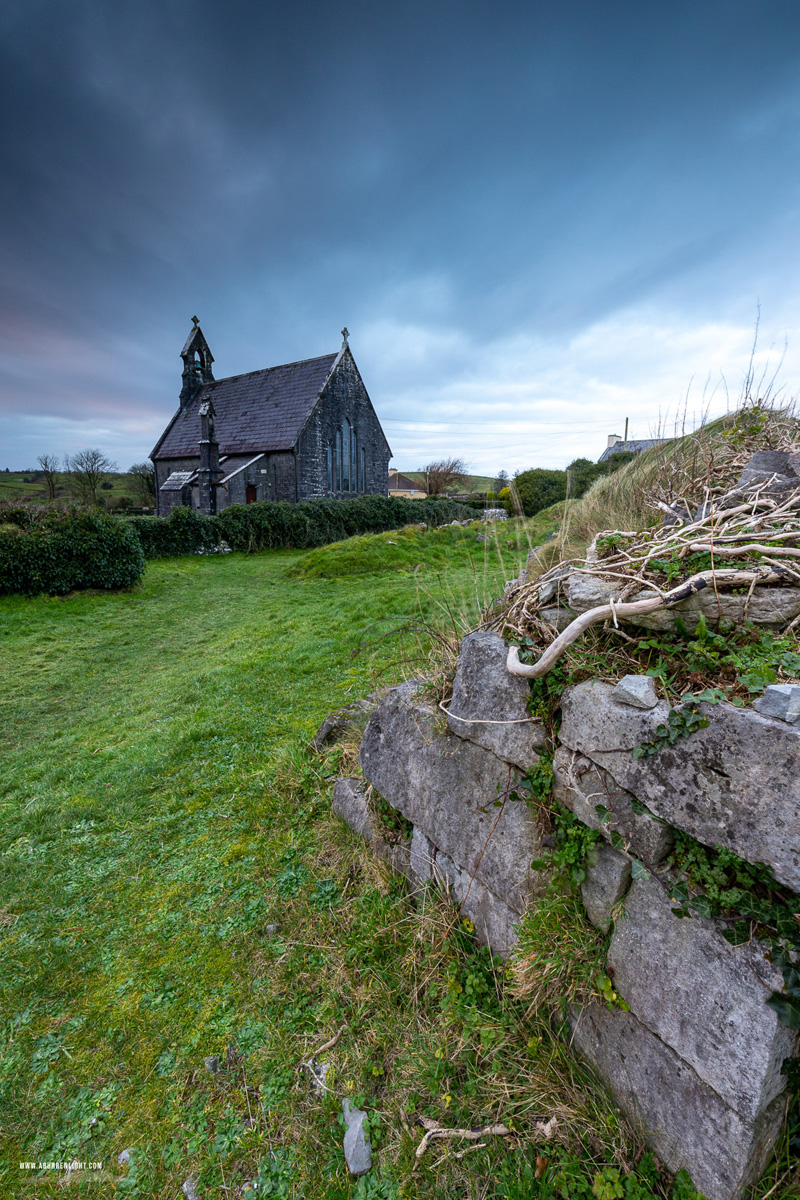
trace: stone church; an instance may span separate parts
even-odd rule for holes
[[[340,352],[216,380],[212,372],[213,356],[196,319],[182,351],[183,369],[180,406],[150,455],[155,467],[158,516],[167,516],[175,507],[186,505],[209,515],[233,504],[269,500],[299,501],[324,497],[345,498],[364,493],[387,495],[388,464],[391,451],[350,350],[345,329]]]

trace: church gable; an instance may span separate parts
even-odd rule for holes
[[[151,454],[156,470],[159,513],[164,514],[177,503],[189,503],[201,511],[264,499],[296,501],[325,495],[344,495],[367,491],[385,495],[389,448],[345,338],[339,354],[331,354],[217,380],[211,374],[213,359],[195,317],[195,325],[181,353],[184,365],[180,407]],[[197,471],[204,436],[201,429],[201,412],[211,403],[214,415],[214,448],[221,470],[211,495],[199,496]],[[172,478],[177,472],[188,473],[188,480]]]

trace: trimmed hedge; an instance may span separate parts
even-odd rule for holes
[[[261,501],[248,505],[232,505],[213,517],[203,516],[186,507],[176,508],[167,519],[143,516],[124,519],[124,523],[137,532],[146,558],[152,558],[211,551],[225,542],[231,549],[248,552],[281,548],[312,548],[360,534],[387,531],[418,522],[439,526],[455,520],[473,519],[473,511],[458,502],[445,499],[414,501],[402,498],[369,495],[345,500],[321,499],[298,503]]]
[[[38,511],[17,509],[0,511],[0,553],[0,594],[56,595],[87,588],[116,589],[131,587],[141,579],[145,568],[145,560],[140,541],[128,525],[96,511],[74,512],[60,510]]]

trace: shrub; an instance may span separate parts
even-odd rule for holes
[[[224,542],[232,549],[247,552],[280,548],[313,548],[360,534],[383,532],[419,521],[437,527],[455,519],[466,520],[473,518],[472,510],[457,502],[441,499],[414,501],[402,498],[370,495],[346,500],[322,499],[298,503],[261,501],[248,505],[232,505],[213,517],[203,516],[186,507],[176,508],[167,519],[146,516],[129,518],[127,523],[139,536],[145,556],[151,558],[185,554],[214,549]]]
[[[523,472],[515,477],[514,490],[525,516],[529,517],[546,508],[566,498],[566,487],[567,479],[565,471],[536,468]]]
[[[143,574],[145,563],[140,541],[128,525],[97,512],[58,511],[41,514],[36,520],[27,512],[25,521],[12,519],[0,533],[0,594],[18,594],[35,595],[43,592],[55,595],[86,588],[116,589],[129,587],[137,583]],[[10,514],[7,510],[2,517],[7,521]]]

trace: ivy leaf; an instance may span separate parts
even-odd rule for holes
[[[688,910],[684,908],[672,908],[671,910],[674,915],[679,919],[687,918],[691,915]]]
[[[650,873],[642,862],[635,858],[631,862],[632,876],[633,880],[646,880],[650,878]]]
[[[750,926],[749,922],[743,921],[739,921],[731,927],[723,931],[722,936],[733,946],[737,946],[745,944],[750,940]]]
[[[625,841],[622,835],[617,830],[610,830],[610,836],[611,844],[615,849],[620,850],[624,849]]]
[[[790,939],[794,939],[800,931],[798,924],[793,915],[787,908],[781,906],[777,908],[777,914],[775,923],[777,931],[780,937]]]
[[[600,804],[595,806],[595,810],[598,816],[601,825],[606,824],[610,818],[610,812],[604,805]]]
[[[774,991],[766,1001],[767,1005],[775,1011],[780,1022],[785,1026],[794,1030],[800,1029],[800,998],[792,997]]]
[[[640,801],[634,797],[631,797],[631,806],[635,814],[642,815],[645,811],[645,805]]]
[[[688,885],[683,881],[678,881],[672,889],[670,898],[675,901],[683,902],[684,904],[689,902],[689,894]]]
[[[701,918],[709,919],[712,915],[712,907],[710,902],[705,896],[697,895],[691,899],[691,906]]]

